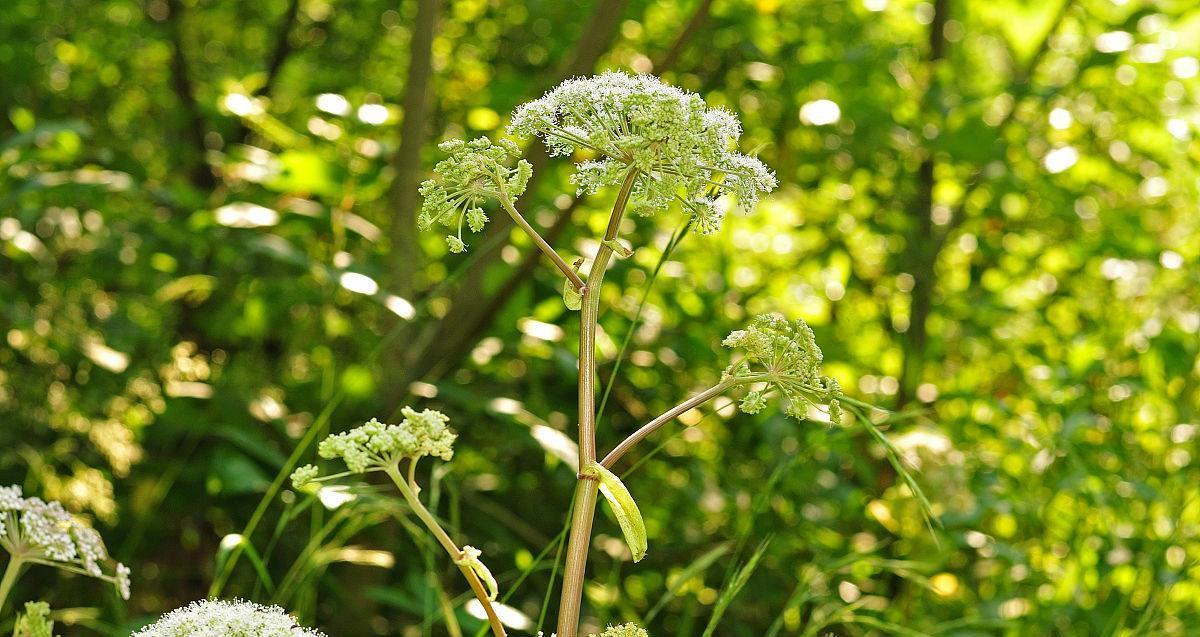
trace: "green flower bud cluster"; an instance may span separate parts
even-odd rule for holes
[[[520,156],[520,151],[514,141],[505,139],[496,144],[484,136],[468,142],[455,139],[440,143],[439,148],[451,156],[435,165],[435,172],[441,179],[430,179],[420,185],[420,194],[425,198],[417,220],[421,229],[427,230],[437,223],[456,228],[456,232],[446,237],[450,252],[464,252],[467,246],[461,237],[464,223],[475,233],[480,232],[489,220],[482,207],[486,201],[503,197],[515,199],[524,192],[532,173],[532,165],[524,159],[519,160],[514,169],[508,166],[511,160]]]
[[[397,425],[381,423],[375,419],[347,432],[331,435],[317,446],[319,455],[325,459],[341,458],[352,472],[361,473],[373,467],[385,467],[393,465],[403,458],[413,459],[428,456],[449,460],[454,456],[452,446],[457,436],[447,426],[449,418],[440,412],[432,410],[416,411],[405,406],[402,410],[404,419]],[[303,467],[293,474],[293,481],[307,482],[313,479],[312,469]]]
[[[607,627],[598,637],[649,637],[647,631],[641,627],[633,623],[628,623],[620,625]],[[594,634],[590,637],[596,637]]]
[[[299,467],[290,476],[293,487],[298,490],[317,480],[320,472],[316,466],[311,464]]]
[[[579,162],[573,179],[581,195],[620,184],[629,170],[636,170],[630,208],[643,216],[659,213],[677,199],[692,214],[699,232],[709,235],[719,229],[727,207],[717,201],[721,194],[733,194],[743,211],[752,211],[761,195],[771,192],[777,185],[776,177],[760,160],[734,151],[742,129],[736,115],[720,108],[708,108],[701,97],[668,85],[653,76],[610,72],[598,76],[568,80],[541,97],[516,108],[507,131],[512,135],[542,137],[552,155],[569,156],[583,149],[599,157]]]
[[[733,331],[722,343],[727,347],[744,350],[744,357],[727,370],[728,375],[766,383],[768,389],[777,389],[786,398],[785,413],[798,419],[806,417],[809,406],[827,404],[831,423],[838,424],[842,419],[842,410],[839,400],[843,395],[836,379],[821,376],[822,353],[809,326],[802,320],[789,322],[779,315],[769,314],[755,317],[746,329]],[[748,392],[740,403],[741,410],[747,413],[757,413],[766,406],[766,390]]]
[[[54,637],[54,622],[49,620],[50,606],[44,602],[25,602],[25,612],[19,615],[14,626],[13,637]]]

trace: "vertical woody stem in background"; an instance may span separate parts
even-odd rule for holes
[[[913,279],[909,324],[903,335],[904,347],[904,363],[896,409],[903,409],[912,398],[923,374],[927,339],[927,320],[932,308],[937,250],[932,221],[933,193],[936,182],[936,166],[932,148],[927,148],[917,174],[917,192],[910,211],[913,226],[907,241],[903,267],[910,273]],[[946,42],[945,26],[949,18],[949,0],[935,0],[933,18],[930,25],[927,79],[928,84],[923,99],[923,110],[927,118],[937,121],[935,115],[938,105],[936,91],[938,68],[945,55]]]
[[[187,127],[186,135],[190,137],[195,156],[190,159],[192,185],[203,191],[211,190],[216,184],[214,176],[206,161],[207,148],[205,138],[208,129],[196,97],[195,87],[191,78],[190,65],[185,47],[182,23],[185,8],[180,0],[167,0],[168,13],[164,21],[173,47],[170,64],[170,78],[172,90],[180,103]]]
[[[503,304],[505,294],[496,292],[488,285],[486,276],[492,265],[500,261],[499,242],[495,242],[496,249],[485,250],[481,247],[455,293],[450,297],[449,310],[443,319],[396,339],[395,346],[388,356],[396,379],[393,394],[388,397],[388,411],[398,407],[406,395],[411,380],[425,380],[457,367],[496,315],[495,306]],[[589,74],[609,46],[629,0],[596,0],[592,13],[584,24],[573,50],[557,73],[543,84],[546,88],[573,76]],[[534,165],[534,172],[523,199],[514,203],[519,206],[534,197],[550,158],[539,144],[531,144],[525,157]],[[482,243],[487,245],[494,237],[507,235],[512,229],[507,216],[500,216],[489,224]]]
[[[395,291],[404,296],[412,294],[413,277],[422,263],[416,218],[419,201],[418,185],[420,181],[422,161],[421,151],[426,143],[429,114],[431,108],[432,52],[441,0],[416,0],[417,9],[409,49],[409,63],[403,100],[403,115],[400,144],[393,161],[395,176],[390,188],[389,196],[394,216],[390,227],[392,284]]]
[[[607,242],[615,240],[638,172],[630,166],[618,193],[605,235],[591,267],[583,294],[580,332],[578,414],[579,420],[579,466],[581,470],[596,460],[595,386],[596,380],[595,346],[601,287],[613,251]],[[599,485],[596,479],[580,475],[577,483],[557,626],[557,637],[577,637],[581,600],[593,520]]]
[[[400,144],[392,163],[395,173],[388,196],[393,215],[389,231],[391,245],[389,262],[390,284],[395,292],[407,298],[413,294],[415,274],[420,270],[424,257],[420,246],[417,219],[420,201],[418,186],[421,180],[422,152],[428,132],[427,122],[431,108],[432,50],[442,0],[416,0],[417,7],[409,49],[409,65],[405,86]],[[408,375],[409,360],[395,351],[382,357],[388,377],[402,380],[389,388],[389,401],[394,403],[406,394],[412,378]],[[396,340],[406,344],[399,349],[407,349],[410,337]]]

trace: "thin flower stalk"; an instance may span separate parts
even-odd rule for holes
[[[494,609],[493,601],[498,593],[495,580],[480,559],[480,551],[469,546],[459,547],[418,497],[420,490],[416,480],[416,466],[420,458],[430,457],[448,461],[454,457],[453,444],[458,437],[448,426],[449,419],[440,412],[432,410],[417,411],[405,406],[401,411],[404,418],[399,424],[386,424],[374,419],[350,431],[331,435],[318,446],[319,456],[328,459],[340,458],[352,473],[359,474],[382,471],[388,475],[412,510],[447,553],[466,579],[473,593],[486,613],[491,630],[496,637],[506,637],[505,629]],[[298,468],[292,475],[293,487],[303,489],[313,483],[326,481],[344,474],[321,478],[315,465],[307,465]],[[402,473],[401,464],[408,460],[407,472]]]
[[[601,462],[602,467],[611,468],[616,462],[630,450],[643,440],[688,411],[704,404],[734,387],[747,381],[729,377],[706,390],[680,403],[647,423],[631,434],[606,455]]]
[[[457,545],[432,514],[421,502],[415,489],[415,482],[402,476],[398,467],[385,468],[385,472],[393,481],[412,510],[451,558],[462,573],[486,613],[491,631],[497,637],[505,637],[506,633],[504,627],[495,611],[491,595],[485,588],[476,572],[471,568],[464,550]],[[416,461],[412,459],[410,469],[415,467]]]
[[[506,191],[501,190],[499,197],[499,201],[513,220],[534,242],[542,253],[547,256],[564,275],[569,279],[576,290],[582,289],[585,284],[579,275],[537,231],[516,208],[511,198]]]
[[[2,610],[12,589],[20,575],[20,571],[24,565],[23,561],[12,555],[9,560],[3,576],[0,580],[0,610]]]

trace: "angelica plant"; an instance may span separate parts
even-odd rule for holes
[[[771,315],[756,318],[724,341],[740,353],[715,385],[649,421],[600,459],[597,452],[596,339],[604,277],[614,255],[629,256],[617,237],[627,213],[645,217],[680,209],[702,235],[719,230],[727,211],[736,207],[748,212],[778,185],[774,174],[759,160],[736,150],[742,127],[734,114],[721,108],[709,108],[701,97],[668,85],[651,76],[612,73],[570,80],[515,110],[507,130],[512,137],[541,139],[552,155],[576,159],[572,180],[579,194],[597,194],[615,188],[607,225],[588,268],[581,268],[586,256],[571,264],[537,232],[517,207],[517,199],[527,186],[533,170],[512,139],[447,140],[439,146],[448,156],[434,167],[436,175],[419,187],[424,199],[419,218],[422,229],[440,224],[454,229],[446,239],[450,253],[466,251],[462,228],[479,233],[490,219],[489,208],[501,208],[565,277],[564,300],[569,310],[579,310],[578,470],[557,624],[557,637],[577,637],[581,599],[594,515],[600,494],[610,504],[635,561],[642,560],[648,549],[647,531],[633,494],[610,468],[634,446],[681,414],[727,392],[745,392],[739,405],[750,414],[765,408],[769,396],[780,394],[786,414],[803,419],[811,409],[824,409],[833,424],[841,420],[839,385],[820,373],[822,354],[808,325]],[[428,456],[450,461],[455,438],[443,413],[405,408],[402,423],[392,425],[373,420],[352,430],[330,436],[317,449],[322,458],[343,460],[349,471],[322,477],[314,465],[301,466],[292,476],[297,489],[315,482],[374,472],[385,473],[462,572],[486,612],[494,635],[506,634],[491,605],[498,588],[475,548],[457,545],[420,500],[416,474],[417,461]],[[647,637],[646,631],[633,623],[607,628],[599,637]]]
[[[187,606],[170,612],[154,623],[135,633],[133,637],[326,637],[320,631],[300,626],[296,620],[279,607],[265,606],[239,600],[226,601],[213,599],[194,602]]]
[[[101,535],[94,529],[70,514],[57,501],[46,502],[36,497],[24,497],[20,486],[14,485],[0,488],[0,545],[9,555],[8,563],[0,582],[0,609],[4,604],[25,567],[31,565],[42,565],[103,580],[112,584],[123,599],[128,599],[130,592],[130,569],[118,562],[111,572],[101,566],[110,559]]]
[[[425,226],[436,220],[464,219],[476,231],[486,217],[482,204],[495,199],[565,276],[564,298],[569,309],[580,311],[578,407],[578,476],[557,625],[557,637],[576,637],[587,555],[598,494],[603,494],[614,510],[636,562],[647,550],[646,530],[631,492],[609,468],[629,449],[680,414],[738,386],[757,386],[741,402],[744,411],[756,411],[765,405],[766,391],[776,390],[785,397],[788,413],[799,417],[808,405],[827,404],[832,421],[839,420],[837,384],[819,376],[820,353],[806,324],[785,325],[772,318],[754,321],[742,337],[732,334],[727,344],[747,350],[744,358],[730,367],[719,384],[655,418],[598,461],[596,438],[596,335],[603,279],[614,254],[626,255],[617,240],[626,212],[648,217],[678,207],[702,235],[716,233],[731,206],[752,212],[759,199],[777,186],[775,175],[759,160],[736,150],[742,127],[733,112],[707,106],[700,96],[672,87],[651,76],[610,72],[594,77],[572,79],[516,109],[507,130],[511,136],[540,138],[552,155],[578,158],[572,178],[579,194],[596,194],[608,188],[617,188],[608,222],[585,279],[527,223],[516,207],[509,181],[516,177],[522,190],[531,172],[522,159],[513,169],[506,162],[518,157],[510,141],[449,141],[442,146],[451,156],[436,166],[438,177],[423,184]],[[461,240],[450,237],[451,252],[462,251]],[[640,630],[633,626],[613,634],[625,635]],[[759,345],[782,348],[777,355]]]

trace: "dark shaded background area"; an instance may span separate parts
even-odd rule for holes
[[[102,584],[32,570],[14,601],[44,598],[64,614],[66,635],[118,635],[209,590],[223,539],[242,530],[298,440],[313,426],[338,431],[406,404],[445,410],[461,434],[456,459],[426,478],[439,514],[484,552],[506,591],[527,573],[508,603],[536,624],[574,481],[558,433],[573,431],[576,318],[562,307],[557,276],[499,214],[466,255],[447,255],[439,233],[415,231],[416,190],[446,137],[500,133],[510,110],[567,77],[613,67],[655,74],[742,114],[745,146],[777,170],[783,187],[751,217],[732,215],[717,237],[686,236],[665,260],[662,249],[686,221],[678,212],[632,222],[626,235],[639,250],[610,273],[600,343],[601,381],[612,386],[598,434],[604,448],[719,375],[729,360],[718,341],[757,312],[778,311],[810,322],[847,394],[906,414],[887,431],[911,462],[942,526],[927,531],[915,499],[862,428],[795,422],[775,412],[736,416],[726,400],[683,421],[623,465],[651,532],[649,558],[633,566],[614,521],[601,514],[584,607],[589,626],[642,618],[655,636],[700,635],[730,574],[768,535],[773,540],[716,634],[743,637],[786,635],[1195,635],[1200,618],[1200,507],[1195,435],[1200,422],[1200,195],[1197,182],[1200,12],[1191,1],[743,0],[262,0],[7,0],[0,28],[0,484],[18,483],[95,521],[116,556],[134,566],[134,598],[125,606]],[[439,598],[464,600],[452,566],[417,536],[397,505],[368,493],[334,508],[285,491],[249,542],[267,562],[261,573],[243,558],[224,593],[282,604],[333,635],[447,635]],[[575,199],[568,165],[529,149],[537,173],[523,206],[567,254],[592,254],[606,198]],[[467,635],[480,622],[460,612]]]

